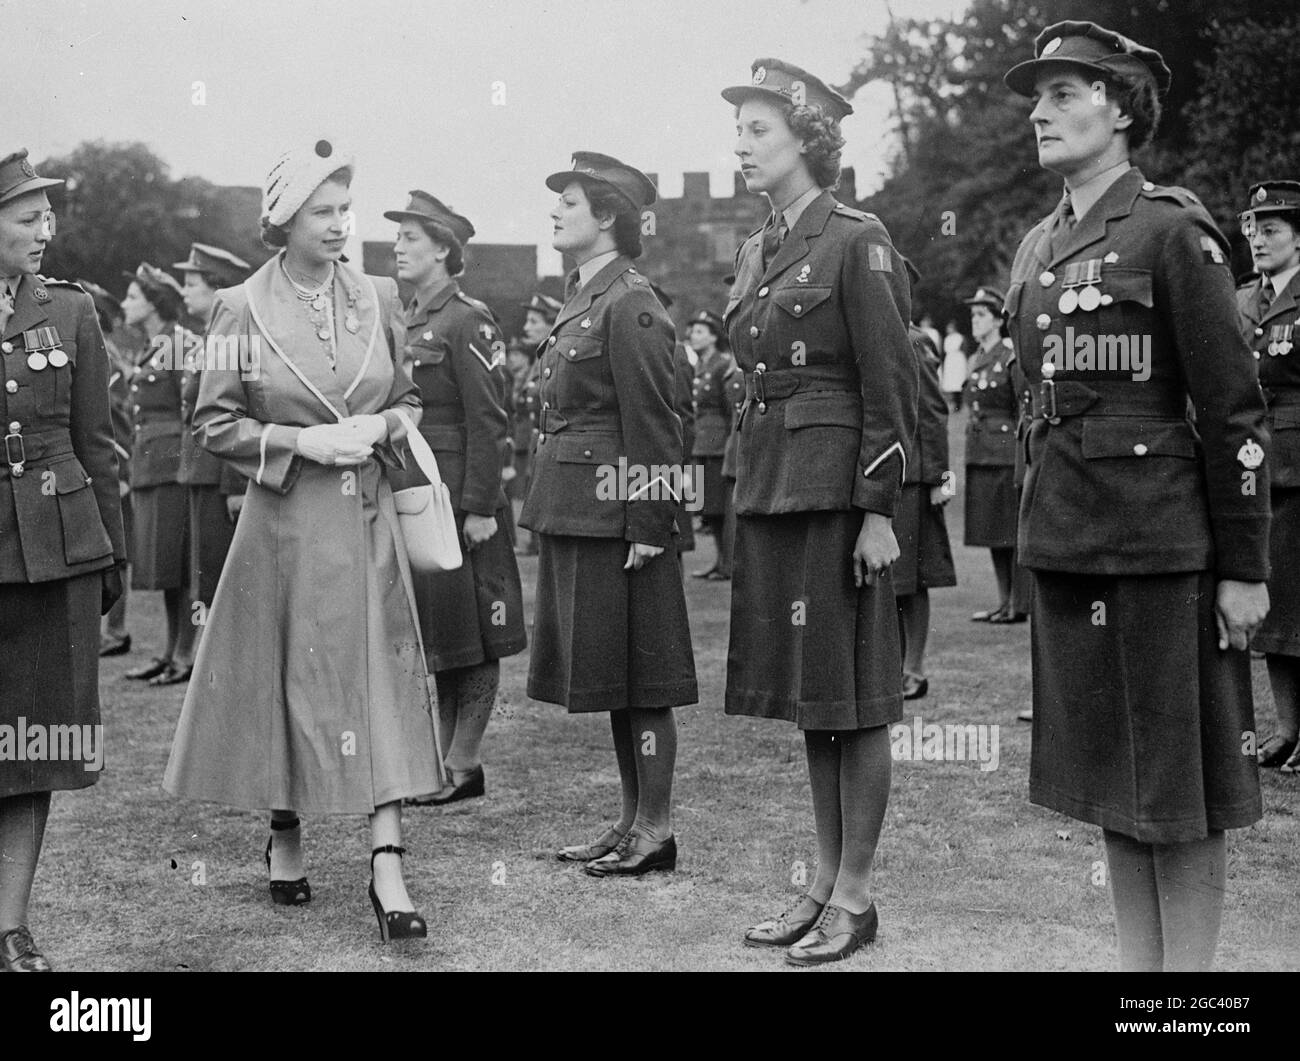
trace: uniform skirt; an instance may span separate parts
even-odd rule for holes
[[[624,571],[630,544],[620,539],[541,534],[534,626],[527,692],[533,699],[565,705],[570,713],[674,707],[698,702],[694,658],[678,553],[671,546],[637,571]]]
[[[1258,651],[1300,657],[1300,571],[1296,570],[1300,562],[1300,489],[1280,489],[1271,491],[1272,519],[1270,526],[1270,565],[1273,575],[1268,584],[1270,611],[1253,638],[1252,647]]]
[[[904,484],[900,495],[893,529],[901,554],[893,566],[892,579],[896,596],[908,596],[920,590],[956,586],[957,580],[943,508],[931,505],[929,499],[931,487],[920,483]]]
[[[178,483],[167,483],[132,491],[134,523],[131,558],[132,588],[138,590],[156,590],[175,589],[188,585],[190,566],[190,525],[186,487]]]
[[[190,583],[193,599],[210,606],[233,537],[235,524],[228,515],[225,497],[216,485],[196,485],[187,487],[190,534]]]
[[[894,591],[890,575],[858,590],[853,583],[852,553],[863,522],[861,511],[801,513],[737,517],[725,710],[729,714],[781,719],[811,730],[858,730],[896,722],[902,715],[900,643]]]
[[[507,505],[495,513],[499,528],[491,538],[470,550],[462,547],[464,561],[459,569],[430,575],[414,575],[416,601],[427,662],[431,672],[466,667],[516,654],[526,647],[521,583],[514,551],[515,529],[511,510]],[[458,512],[457,527],[463,531],[466,513]]]
[[[1148,843],[1175,843],[1206,838],[1208,831],[1249,826],[1263,816],[1255,756],[1243,753],[1243,734],[1255,731],[1249,652],[1218,649],[1214,612],[1215,580],[1210,572],[1139,576],[1095,576],[1036,571],[1031,632],[1033,707],[1030,801]]]
[[[46,791],[80,789],[97,783],[102,762],[98,684],[99,624],[102,580],[99,571],[66,579],[30,584],[0,583],[0,798]],[[53,726],[76,727],[72,729],[50,730]]]
[[[703,476],[700,514],[707,518],[720,518],[725,514],[726,500],[726,485],[723,478],[723,456],[708,456],[695,459],[695,463],[703,468]]]
[[[995,548],[1013,548],[1017,543],[1018,493],[1014,485],[1014,467],[966,465],[965,522],[964,544],[968,546]]]

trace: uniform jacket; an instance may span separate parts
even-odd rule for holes
[[[184,373],[183,350],[176,351],[177,336],[184,334],[182,329],[176,327],[159,333],[149,342],[134,368],[130,384],[134,433],[132,449],[132,488],[137,490],[179,482],[183,426],[182,418],[182,388]]]
[[[504,459],[509,450],[508,419],[503,400],[504,383],[497,366],[504,357],[504,345],[492,314],[484,304],[462,293],[454,279],[422,305],[415,299],[405,312],[406,350],[425,409],[419,428],[435,453],[440,472],[457,511],[489,517],[506,504],[501,475]],[[403,478],[395,482],[395,490],[412,483]],[[411,476],[420,475],[413,467]]]
[[[918,420],[911,458],[908,464],[906,482],[923,484],[930,487],[942,485],[949,470],[948,403],[940,384],[940,358],[929,337],[914,325],[909,332],[918,367],[919,385]]]
[[[177,481],[188,486],[218,486],[222,495],[244,494],[245,480],[230,463],[224,461],[200,446],[193,433],[193,420],[199,394],[202,370],[205,364],[204,335],[186,329],[182,340],[187,354],[181,380],[181,410],[182,432]]]
[[[723,379],[723,387],[730,410],[730,428],[725,445],[722,468],[722,477],[734,481],[736,477],[737,457],[737,432],[740,412],[743,407],[745,396],[745,373],[734,360]]]
[[[807,206],[765,269],[762,256],[762,229],[748,237],[737,252],[735,280],[724,317],[734,357],[747,375],[747,402],[738,425],[736,511],[740,515],[858,508],[893,516],[916,426],[918,377],[907,329],[910,307],[907,274],[886,230],[876,217],[842,205],[826,190]]]
[[[965,461],[968,466],[998,466],[1009,467],[1015,464],[1018,400],[1013,378],[1014,348],[1011,340],[1005,338],[990,348],[979,347],[969,359],[969,373],[964,387],[963,404],[970,410],[967,424]]]
[[[674,346],[674,408],[682,422],[682,466],[691,477],[693,492],[689,497],[684,489],[682,503],[675,521],[676,536],[675,543],[679,553],[691,551],[695,549],[693,509],[687,509],[687,503],[693,498],[699,501],[705,486],[702,466],[697,468],[690,465],[696,438],[696,417],[695,390],[698,377],[685,345],[678,341]]]
[[[518,453],[527,453],[531,451],[533,434],[536,430],[538,403],[537,399],[538,379],[536,368],[537,363],[535,359],[513,382],[513,397],[514,415],[512,423],[511,438],[513,449]]]
[[[678,507],[683,441],[682,421],[675,409],[674,326],[648,283],[626,257],[619,255],[571,297],[560,312],[540,355],[540,429],[533,455],[533,478],[520,519],[521,525],[543,534],[617,538],[659,547],[669,547]],[[619,468],[626,466],[625,483],[619,483]]]
[[[1300,276],[1298,272],[1262,315],[1259,306],[1259,293],[1263,280],[1258,277],[1237,289],[1236,298],[1243,335],[1253,351],[1267,405],[1272,446],[1270,453],[1271,484],[1273,488],[1300,488]]]
[[[129,369],[124,369],[120,358],[114,354],[111,342],[106,336],[105,343],[109,351],[110,366],[109,385],[110,408],[114,442],[114,450],[117,457],[119,481],[130,485],[130,457],[134,431],[131,416],[131,400],[128,376]]]
[[[1123,576],[1213,569],[1219,578],[1258,581],[1267,578],[1268,485],[1267,428],[1253,358],[1239,330],[1225,240],[1199,202],[1184,189],[1157,187],[1131,167],[1087,212],[1054,255],[1049,251],[1050,216],[1031,230],[1015,255],[1006,305],[1010,328],[1035,400],[1019,526],[1020,561],[1028,568]],[[1099,302],[1095,309],[1063,312],[1060,302],[1066,266],[1087,260],[1100,263]],[[1117,341],[1126,340],[1128,367],[1104,372],[1087,362],[1087,351],[1103,349],[1100,338],[1110,347],[1107,368],[1119,364]],[[1044,357],[1057,352],[1059,361],[1050,384],[1043,384]],[[1186,417],[1189,397],[1195,413],[1196,430]],[[1145,348],[1146,372],[1133,369]],[[1055,410],[1058,424],[1042,418]]]
[[[732,427],[733,407],[726,393],[724,379],[734,363],[729,351],[715,349],[713,353],[701,358],[694,370],[693,392],[695,429],[691,456],[698,458],[710,457],[720,458],[724,455],[727,439]]]
[[[108,390],[111,367],[92,299],[74,284],[23,275],[15,292],[14,312],[0,337],[0,412],[4,451],[0,455],[0,583],[49,582],[103,569],[126,559],[119,494],[119,478]],[[68,356],[67,365],[32,370],[27,357],[40,351],[45,357],[59,348]]]

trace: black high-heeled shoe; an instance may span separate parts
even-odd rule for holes
[[[307,904],[311,899],[311,890],[306,876],[292,881],[269,879],[269,889],[274,904],[294,906]],[[283,822],[272,820],[270,825],[271,831],[282,831],[298,828],[301,819],[295,818],[290,821]],[[268,874],[270,873],[271,863],[272,837],[268,837],[265,858]]]
[[[372,850],[372,877],[369,887],[369,896],[378,921],[381,941],[386,943],[393,939],[416,938],[427,938],[427,926],[425,921],[417,911],[385,911],[377,895],[374,883],[373,870],[375,856],[380,853],[395,853],[401,858],[405,852],[405,848],[393,845],[385,845]]]

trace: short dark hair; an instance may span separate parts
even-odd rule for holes
[[[447,248],[449,252],[446,261],[446,267],[449,275],[453,277],[461,275],[464,270],[463,246],[449,227],[433,220],[418,219],[418,224],[433,242]]]
[[[607,183],[588,180],[580,180],[593,214],[597,218],[613,216],[614,220],[613,235],[616,247],[620,254],[635,260],[642,254],[641,231],[641,213],[634,203],[619,191]]]
[[[1161,106],[1156,85],[1150,78],[1114,74],[1103,79],[1108,92],[1120,109],[1120,113],[1131,117],[1132,123],[1127,131],[1129,147],[1135,150],[1147,145],[1155,135],[1161,115]]]
[[[150,303],[161,320],[170,323],[175,323],[180,319],[183,308],[183,301],[181,296],[171,288],[160,284],[152,284],[137,278],[134,282],[139,288],[144,298]]]
[[[840,180],[842,149],[846,142],[841,134],[838,120],[826,114],[820,107],[810,105],[794,106],[786,105],[785,115],[787,123],[796,137],[803,141],[806,149],[805,157],[810,171],[817,185],[824,189],[832,189],[838,186]]]
[[[261,239],[264,245],[273,250],[287,246],[288,238],[288,227],[293,221],[292,215],[285,225],[277,225],[271,224],[268,218],[264,216],[260,219],[261,233]],[[352,166],[345,166],[329,174],[320,184],[332,182],[341,184],[345,187],[349,187],[353,176]]]

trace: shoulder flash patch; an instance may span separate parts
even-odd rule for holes
[[[1208,264],[1226,264],[1226,258],[1221,248],[1215,239],[1208,235],[1204,235],[1199,238],[1203,254],[1203,263]]]
[[[869,267],[871,271],[879,271],[892,272],[892,248],[885,244],[869,243]]]

